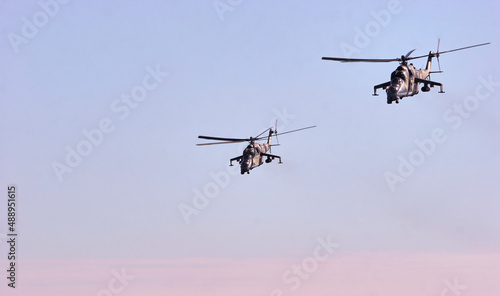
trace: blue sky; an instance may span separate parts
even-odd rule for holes
[[[433,252],[487,252],[498,249],[500,153],[498,107],[498,15],[500,7],[496,1],[484,1],[480,4],[463,1],[315,1],[260,2],[222,1],[127,1],[73,1],[48,8],[53,13],[32,37],[23,37],[23,27],[44,9],[36,1],[5,1],[0,4],[0,49],[1,137],[1,182],[19,186],[18,215],[22,257],[36,259],[225,257],[229,258],[301,256],[321,236],[331,235],[339,241],[344,251]],[[320,60],[324,56],[345,56],[341,44],[355,46],[354,58],[395,58],[415,48],[413,55],[424,55],[436,48],[439,37],[441,51],[491,41],[491,45],[440,56],[442,74],[432,74],[432,79],[443,83],[446,93],[440,95],[437,88],[403,100],[399,105],[386,105],[384,94],[372,97],[373,85],[387,81],[397,64],[344,64]],[[283,158],[283,165],[269,163],[244,176],[229,174],[229,159],[241,154],[242,145],[196,146],[198,135],[245,137],[258,135],[277,119],[281,132],[316,124],[317,128],[280,137],[281,146],[272,150]],[[55,162],[66,165],[67,152],[87,140],[83,131],[95,131],[103,120],[108,125],[97,145],[59,180],[53,168]],[[411,155],[424,157],[410,174],[391,188],[384,174],[397,173],[403,159],[408,160]],[[197,191],[215,195],[187,224],[178,206],[192,206]],[[427,156],[419,145],[437,133],[441,135]],[[122,99],[135,93],[144,97],[132,107]],[[356,45],[359,31],[368,34],[362,48]],[[466,115],[459,115],[456,105],[471,104]],[[12,34],[25,38],[26,43],[13,43]],[[123,119],[113,106],[129,110]],[[379,15],[390,16],[385,24],[376,19]],[[425,59],[413,61],[417,68],[424,66]],[[485,99],[473,100],[478,91]],[[0,212],[0,219],[5,220],[6,210]]]

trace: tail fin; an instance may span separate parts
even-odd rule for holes
[[[439,71],[435,71],[430,73],[440,73],[442,72],[440,66],[439,56],[440,54],[439,49],[440,43],[440,39],[438,39],[437,51],[434,54],[431,50],[429,53],[429,56],[427,61],[426,70],[431,71],[431,66],[432,58],[435,57],[436,57],[438,63],[438,67]]]
[[[278,133],[277,129],[277,125],[278,119],[276,119],[275,124],[275,128],[274,133],[276,137],[276,140],[278,146],[279,144]]]
[[[429,71],[431,70],[432,58],[434,57],[434,53],[431,51],[430,50],[428,57],[427,64],[426,62],[426,67],[425,69]]]
[[[272,136],[274,132],[271,127],[269,130],[269,132],[267,144],[271,145],[272,143]]]
[[[440,52],[439,51],[440,40],[438,37],[438,42],[436,54],[435,54],[438,64],[439,72],[442,72],[440,66],[439,56]]]

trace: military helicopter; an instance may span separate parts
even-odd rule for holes
[[[344,62],[400,62],[400,66],[391,74],[391,80],[374,86],[374,91],[373,96],[378,96],[377,89],[381,88],[387,91],[387,104],[391,104],[394,100],[397,104],[404,97],[408,97],[418,94],[420,84],[424,84],[421,89],[424,92],[429,92],[431,87],[437,86],[441,87],[439,93],[444,93],[443,87],[442,83],[431,81],[430,76],[431,73],[442,73],[439,61],[439,56],[442,54],[466,49],[491,44],[489,43],[484,43],[446,51],[439,51],[439,45],[440,41],[438,38],[438,44],[437,51],[435,52],[430,51],[428,55],[424,55],[415,57],[409,57],[416,50],[414,49],[399,58],[389,59],[367,59],[347,58],[325,57],[321,58],[324,60],[330,60]],[[407,61],[417,59],[423,58],[427,56],[426,68],[417,70],[412,63],[408,64]],[[433,57],[436,57],[438,62],[439,71],[431,71],[431,65]]]
[[[267,153],[267,151],[271,152],[271,147],[279,145],[278,139],[278,132],[275,126],[275,129],[269,128],[264,131],[255,137],[245,138],[246,139],[236,138],[225,138],[205,136],[199,136],[198,138],[210,140],[221,141],[219,142],[197,144],[198,146],[222,144],[229,144],[234,143],[249,142],[248,146],[244,150],[242,155],[230,159],[230,166],[233,166],[233,161],[237,161],[240,165],[242,175],[246,173],[249,174],[252,169],[258,167],[264,163],[263,158],[266,156],[265,163],[269,163],[276,158],[280,159],[278,164],[282,164],[282,160],[280,156]],[[282,135],[316,127],[315,125],[281,133],[279,135]],[[278,144],[272,144],[272,135],[276,136]],[[261,140],[262,140],[267,138],[267,143],[261,144],[255,142]],[[268,136],[261,136],[267,132],[268,132]]]

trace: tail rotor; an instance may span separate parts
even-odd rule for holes
[[[277,143],[270,146],[270,151],[272,154],[272,146],[278,146],[279,144],[278,138],[277,125],[277,121],[278,121],[276,118],[275,125],[275,129],[273,130],[271,129],[276,138],[276,141]]]
[[[439,54],[440,54],[439,50],[440,42],[440,38],[438,38],[438,42],[436,56],[438,64],[439,72],[442,72],[440,66]]]
[[[440,43],[440,38],[438,38],[438,40],[437,51],[434,53],[432,53],[432,57],[436,57],[438,65],[438,71],[430,71],[428,78],[429,80],[430,78],[430,74],[435,73],[442,73],[443,71],[441,70],[439,57],[441,52],[439,51]]]
[[[277,121],[278,121],[276,118],[275,124],[275,128],[274,133],[275,133],[277,145],[279,145],[278,133],[277,128]]]

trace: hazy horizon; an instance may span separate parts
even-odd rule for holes
[[[0,266],[4,274],[0,290],[1,295],[233,295],[492,295],[500,291],[492,275],[500,270],[499,245],[500,142],[498,33],[500,6],[496,1],[473,2],[459,1],[321,1],[253,2],[240,0],[119,2],[39,0],[18,2],[6,0],[0,4],[1,43],[0,86],[2,110],[0,133],[2,137],[0,174],[5,194],[9,185],[17,185],[17,288],[8,288],[8,211],[5,199],[0,206]],[[413,57],[436,51],[439,38],[441,52],[490,41],[489,45],[440,55],[441,74],[431,74],[431,80],[443,83],[445,93],[438,93],[439,87],[402,100],[399,104],[387,105],[385,93],[372,97],[373,86],[388,81],[399,63],[343,63],[320,60],[324,57],[397,58],[416,48]],[[317,128],[282,136],[271,152],[282,157],[283,165],[274,161],[251,171],[250,175],[240,175],[238,166],[229,167],[229,159],[241,155],[245,144],[198,147],[198,135],[226,137],[251,137],[274,125],[283,132],[317,124]],[[416,68],[425,67],[426,58],[412,61]],[[436,58],[431,69],[438,70]]]

